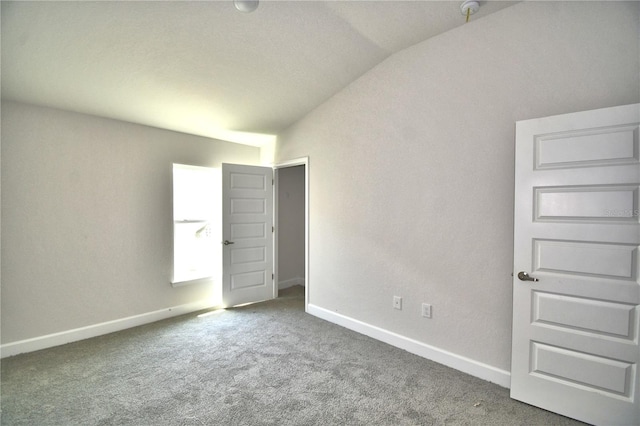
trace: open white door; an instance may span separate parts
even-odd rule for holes
[[[518,122],[516,126],[516,164],[511,397],[536,406],[589,423],[604,425],[640,425],[639,337],[640,321],[639,249],[640,241],[639,202],[640,190],[639,134],[640,108],[637,104]]]
[[[236,305],[271,299],[277,297],[273,276],[273,172],[272,168],[229,164],[223,164],[222,168],[223,248],[223,304],[228,307]]]

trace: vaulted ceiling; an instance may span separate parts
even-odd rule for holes
[[[1,38],[2,42],[2,98],[63,109],[214,138],[258,145],[289,126],[393,53],[466,23],[458,1],[262,1],[253,13],[238,12],[232,0],[220,1],[194,1],[2,2]],[[481,2],[481,10],[471,17],[471,22],[513,4],[509,1]]]

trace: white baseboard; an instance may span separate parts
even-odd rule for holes
[[[111,321],[29,339],[9,343],[0,345],[0,358],[3,358],[24,353],[31,352],[106,334],[141,325],[150,323],[168,318],[185,314],[212,307],[210,301],[201,301],[177,306]]]
[[[485,364],[403,336],[363,322],[345,316],[308,303],[307,312],[315,316],[341,326],[402,349],[414,354],[447,366],[506,388],[510,388],[510,372]]]
[[[280,290],[288,288],[297,285],[305,286],[305,279],[300,277],[296,277],[291,279],[280,281],[278,283],[278,289]]]
[[[499,385],[506,388],[510,388],[510,372],[488,365],[406,337],[325,309],[308,303],[306,311],[312,315],[402,349],[414,354]],[[0,345],[0,358],[7,357],[57,346],[134,327],[212,307],[209,301],[201,301],[93,325],[20,341]],[[295,285],[304,285],[304,279],[293,279],[281,283],[292,283],[285,288]]]

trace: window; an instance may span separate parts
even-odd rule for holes
[[[221,174],[219,169],[178,164],[173,164],[173,233],[174,237],[173,276],[172,285],[181,285],[198,280],[211,279],[220,271],[220,230],[221,226],[220,215],[220,200]]]

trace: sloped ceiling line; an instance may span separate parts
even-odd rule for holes
[[[259,145],[295,122],[389,56],[409,46],[464,24],[457,1],[263,1],[257,10],[249,14],[237,12],[231,1],[189,2],[62,2],[2,2],[2,98],[90,114],[207,137]],[[485,4],[474,20],[514,3],[496,1]]]

